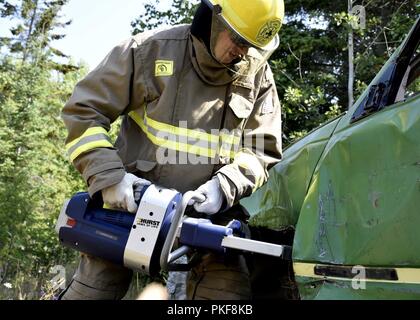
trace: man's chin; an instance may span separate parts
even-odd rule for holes
[[[230,56],[228,57],[225,56],[220,59],[216,59],[219,63],[226,66],[233,65],[234,65],[240,62],[242,59],[241,57],[237,57],[231,58]]]
[[[234,60],[232,59],[223,59],[218,61],[220,62],[220,63],[224,65],[228,65],[232,64]]]

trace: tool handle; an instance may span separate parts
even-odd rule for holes
[[[184,216],[185,211],[191,200],[192,200],[192,203],[197,202],[203,202],[203,194],[199,192],[195,191],[190,191],[185,193],[182,199],[181,205],[177,208],[171,222],[171,225],[164,243],[160,258],[160,264],[162,270],[168,270],[168,263],[173,260],[170,256],[171,252],[176,236],[177,231],[182,221],[182,217]]]

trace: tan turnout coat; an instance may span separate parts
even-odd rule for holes
[[[255,76],[234,78],[228,83],[213,83],[205,77],[204,71],[200,69],[204,45],[191,36],[189,24],[161,31],[149,32],[137,35],[115,47],[97,67],[78,83],[70,99],[63,109],[62,116],[68,130],[67,151],[71,160],[87,182],[91,195],[122,180],[125,172],[130,172],[162,186],[176,189],[182,192],[195,189],[218,173],[221,180],[221,185],[230,206],[265,183],[268,177],[268,169],[281,159],[281,110],[272,73],[267,63]],[[113,143],[109,136],[110,126],[119,116],[123,116],[121,128],[117,141]]]

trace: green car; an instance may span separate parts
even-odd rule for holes
[[[250,197],[241,201],[251,215],[250,224],[255,229],[280,233],[292,229],[292,276],[300,297],[304,299],[420,299],[420,95],[417,91],[420,71],[420,23],[419,18],[403,43],[392,56],[359,99],[348,112],[316,129],[286,149],[283,160],[271,170],[269,182]]]

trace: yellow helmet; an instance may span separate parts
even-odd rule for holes
[[[264,49],[272,47],[275,40],[276,36],[280,29],[284,18],[284,4],[283,0],[207,0],[206,2],[211,4],[215,13],[220,15],[228,26],[235,32],[249,43],[257,48]]]

